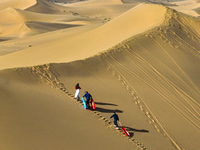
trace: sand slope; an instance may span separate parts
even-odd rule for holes
[[[2,10],[5,14],[13,14],[13,18],[18,17],[15,21],[3,18],[9,24],[18,26],[22,23],[26,26],[21,30],[10,30],[9,35],[14,34],[19,35],[26,32],[37,32],[41,34],[31,36],[27,34],[24,38],[16,39],[0,42],[1,52],[5,52],[0,58],[0,98],[2,122],[0,126],[2,133],[0,137],[1,144],[0,148],[5,150],[48,149],[100,149],[117,149],[188,150],[198,150],[200,146],[199,142],[200,134],[200,55],[200,22],[199,18],[185,15],[162,5],[148,4],[140,4],[130,9],[133,4],[123,4],[120,0],[100,1],[90,1],[67,5],[56,5],[43,0],[38,0],[36,5],[32,7],[32,11],[9,8]],[[82,97],[85,90],[89,91],[95,100],[97,109],[93,111],[83,109],[82,103],[74,98],[75,91],[74,87],[76,83],[80,83]],[[114,129],[112,120],[109,119],[113,111],[117,112],[124,127],[130,132],[131,136],[127,138],[122,131]],[[110,21],[102,19],[109,14],[107,10],[101,17],[93,10],[93,6],[99,10],[103,8],[110,8],[113,17]],[[57,12],[61,7],[69,11],[66,16]],[[52,15],[42,14],[41,10],[57,14]],[[73,25],[73,28],[67,26],[62,29],[61,25]],[[87,18],[80,14],[90,14]]]
[[[118,136],[112,129],[105,128],[104,124],[99,121],[98,117],[94,117],[90,112],[85,110],[69,97],[46,84],[42,84],[39,78],[26,69],[21,69],[17,71],[13,70],[1,72],[0,87],[1,99],[0,97],[1,109],[1,123],[0,127],[1,131],[0,140],[0,149],[5,150],[14,150],[18,149],[25,150],[36,150],[34,149],[42,150],[46,149],[50,150],[61,149],[59,150],[72,149],[76,150],[81,149],[100,149],[124,149],[122,148],[131,149],[137,149],[126,143],[128,142],[122,136]]]
[[[167,11],[166,20],[162,26],[142,35],[134,37],[110,49],[109,52],[103,53],[96,57],[83,61],[60,65],[53,65],[52,69],[58,76],[60,80],[72,94],[73,89],[69,88],[75,83],[78,82],[82,83],[87,90],[89,89],[93,95],[97,96],[97,102],[102,103],[108,103],[117,105],[117,107],[109,107],[99,108],[100,112],[109,117],[108,113],[113,111],[104,109],[109,108],[116,109],[122,116],[122,122],[126,122],[128,130],[134,132],[134,136],[137,134],[138,136],[136,140],[140,141],[148,149],[199,149],[199,115],[200,109],[199,104],[200,90],[199,77],[200,73],[198,68],[200,64],[199,55],[199,20],[183,15],[171,10]],[[141,111],[144,116],[148,118],[148,122],[155,128],[158,133],[166,138],[166,142],[161,142],[162,138],[153,133],[154,142],[151,141],[152,131],[143,122],[140,117],[139,112],[131,112],[135,104]],[[116,81],[123,84],[119,85],[109,76],[109,72],[114,76]],[[143,134],[139,136],[137,132],[147,133],[144,131],[150,131],[149,134]],[[160,144],[153,143],[160,140]],[[133,105],[128,103],[133,101]],[[144,130],[135,130],[142,128]],[[98,87],[94,89],[91,87]]]

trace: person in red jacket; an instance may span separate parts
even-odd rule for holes
[[[81,86],[80,88],[79,83],[77,83],[75,87],[76,91],[75,94],[75,98],[79,98],[76,100],[80,100],[80,97],[79,97]]]

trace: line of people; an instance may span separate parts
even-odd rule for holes
[[[89,91],[85,91],[85,95],[84,93],[83,98],[85,97],[86,98],[86,102],[87,108],[90,108],[90,100],[92,99],[92,95],[89,93],[87,92]],[[81,87],[80,87],[78,82],[75,86],[75,90],[76,90],[75,94],[75,98],[77,98],[77,100],[80,100],[79,94],[80,96],[80,91]],[[117,114],[116,113],[115,111],[114,114],[110,117],[111,118],[109,119],[114,118],[114,126],[117,128],[115,129],[119,129],[117,121],[119,121],[119,118]]]
[[[85,97],[86,98],[86,102],[87,108],[90,108],[90,100],[92,99],[92,95],[89,93],[87,92],[89,91],[85,91],[85,93],[83,97],[84,98]],[[76,91],[75,94],[75,98],[77,98],[77,100],[80,100],[80,97],[79,97],[81,86],[80,88],[79,83],[77,83],[75,87]]]

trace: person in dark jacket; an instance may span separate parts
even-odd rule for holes
[[[115,111],[114,114],[109,118],[114,118],[114,126],[118,129],[119,129],[117,121],[119,121],[119,118],[117,114],[116,113]]]
[[[91,94],[88,93],[88,91],[86,91],[84,96],[82,96],[86,98],[86,102],[87,108],[90,108],[90,101],[92,97]]]

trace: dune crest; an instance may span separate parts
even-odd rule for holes
[[[91,0],[93,1],[90,0],[88,1],[82,1],[77,3],[67,4],[67,6],[78,7],[93,6],[91,7],[106,5],[111,5],[122,4],[124,3],[120,0],[107,0],[109,1],[101,0]]]
[[[36,49],[32,48],[23,50],[18,53],[14,53],[6,56],[2,56],[1,60],[5,59],[9,60],[9,57],[14,57],[14,59],[19,58],[22,56],[28,60],[30,66],[33,65],[49,63],[54,62],[68,62],[72,61],[86,58],[92,56],[109,48],[139,33],[141,33],[159,25],[163,23],[165,16],[166,10],[167,10],[164,6],[160,5],[145,4],[141,4],[137,6],[126,12],[115,19],[102,26],[98,28],[85,33],[75,38],[64,39],[60,39],[55,43],[48,43],[44,45],[37,47]],[[38,49],[41,56],[45,56],[48,50],[48,57],[39,61],[35,61],[34,55],[38,55]],[[140,16],[142,11],[150,11],[147,15],[146,12],[143,17],[144,19],[140,20]],[[70,52],[70,56],[67,55],[67,48],[73,49],[73,52]],[[58,50],[52,49],[52,45],[58,46]],[[136,20],[136,22],[132,22],[131,18]],[[31,57],[30,57],[29,52],[33,53]],[[160,11],[159,15],[156,11]],[[64,42],[65,47],[62,47]],[[77,43],[78,41],[78,45],[73,43]],[[44,50],[39,50],[42,48]],[[27,58],[26,55],[29,55]],[[21,64],[19,60],[18,62]],[[152,17],[152,19],[149,18]]]
[[[9,7],[10,8],[3,9],[5,10],[0,11],[0,16],[1,27],[0,25],[1,38],[3,37],[10,38],[23,37],[28,33],[29,33],[32,31],[23,23],[27,20],[21,14],[19,9],[17,9]]]
[[[177,26],[173,29],[177,30],[181,30],[178,25],[181,24],[186,23],[186,26],[188,26],[187,30],[191,30],[186,32],[194,32],[198,38],[199,28],[198,19],[194,19],[190,17],[185,16],[161,5],[145,4],[139,4],[139,5],[124,13],[113,20],[100,27],[82,34],[75,38],[69,38],[66,40],[65,38],[61,38],[57,41],[49,43],[43,44],[44,45],[29,48],[22,51],[4,56],[1,57],[1,69],[6,68],[31,66],[55,62],[59,63],[64,62],[68,62],[81,59],[84,59],[106,50],[128,38],[151,29],[157,26],[161,25],[165,26],[165,33],[167,30],[168,26]],[[45,59],[37,60],[34,57],[38,56],[38,52]],[[22,56],[24,61],[29,62],[24,64],[20,61],[21,59]],[[190,25],[194,21],[193,29],[189,29]],[[140,16],[144,10],[150,13],[143,13],[142,19]],[[68,48],[72,49],[74,50],[70,52],[70,56],[68,53]],[[183,23],[181,18],[188,18]],[[10,61],[10,63],[2,63],[5,61]],[[13,59],[15,60],[15,63],[11,63]],[[29,56],[30,51],[33,55]],[[161,12],[158,15],[157,11]],[[57,46],[57,49],[52,48]],[[79,43],[78,45],[73,43]],[[132,20],[136,20],[135,22]],[[182,33],[186,34],[185,32]]]
[[[28,11],[41,13],[50,14],[55,14],[53,13],[58,14],[63,13],[64,10],[65,12],[65,7],[60,6],[50,2],[46,0],[37,0],[37,3],[34,5],[26,9]]]
[[[22,16],[18,10],[20,9],[11,8],[13,7],[9,7],[5,9],[0,11],[1,16],[0,18],[0,22],[7,24],[16,23],[21,23],[25,21],[25,20]]]
[[[98,28],[95,32],[97,32],[99,34],[106,34],[111,36],[108,38],[116,37],[112,40],[119,40],[115,42],[117,43],[126,39],[137,34],[144,32],[154,27],[158,26],[164,22],[165,17],[167,9],[165,6],[159,5],[148,4],[142,3],[124,13],[112,20],[106,24]],[[144,12],[149,12],[147,13],[142,13]],[[159,13],[159,14],[157,13],[158,11]]]
[[[91,24],[90,19],[86,18],[82,18],[78,16],[64,15],[51,15],[38,13],[26,11],[9,7],[5,9],[0,11],[0,20],[1,26],[0,24],[1,39],[6,38],[11,38],[9,39],[16,38],[20,38],[36,34],[39,34],[56,30],[69,28],[82,25],[87,25]],[[20,30],[19,31],[19,26],[20,28],[24,28],[25,25],[26,27],[26,31]],[[27,34],[23,33],[27,32]]]

